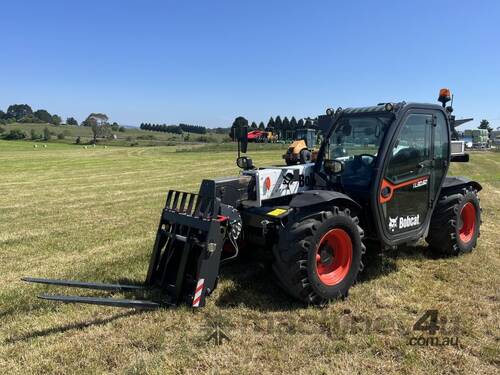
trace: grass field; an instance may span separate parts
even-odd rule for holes
[[[372,251],[362,282],[353,287],[348,300],[335,302],[324,308],[307,308],[295,303],[274,284],[268,263],[252,256],[246,263],[237,263],[224,270],[218,288],[209,299],[206,308],[194,312],[187,307],[140,312],[103,307],[49,303],[35,297],[47,288],[19,282],[22,275],[107,281],[123,280],[140,282],[144,279],[155,230],[168,188],[196,191],[202,178],[236,174],[233,152],[176,152],[174,147],[122,147],[86,149],[64,144],[50,144],[48,148],[34,148],[30,143],[0,141],[0,372],[4,374],[91,373],[163,374],[168,373],[246,373],[417,374],[459,373],[497,374],[500,363],[499,293],[500,245],[497,231],[500,227],[500,153],[473,153],[469,164],[453,164],[451,173],[468,175],[482,183],[483,226],[479,244],[473,253],[457,258],[437,259],[426,256],[425,244],[380,255]],[[413,346],[408,343],[417,333],[412,330],[413,325],[428,309],[437,309],[440,316],[438,338],[458,338],[458,346]],[[257,166],[280,162],[280,150],[261,150],[251,154]],[[218,346],[204,340],[217,324],[231,339]]]

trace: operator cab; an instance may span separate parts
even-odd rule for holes
[[[324,204],[325,206],[334,199],[344,199],[344,203],[353,205],[360,211],[359,218],[367,236],[380,239],[387,247],[421,238],[425,233],[442,186],[450,187],[451,181],[445,180],[450,161],[464,161],[468,158],[454,159],[450,152],[450,135],[454,125],[451,107],[444,106],[450,99],[449,91],[444,90],[439,100],[444,105],[412,103],[384,103],[370,107],[340,109],[336,111],[328,109],[326,115],[318,116],[317,125],[322,132],[323,140],[315,163],[294,166],[295,170],[288,166],[254,169],[250,159],[243,157],[238,158],[238,164],[243,170],[243,175],[250,178],[248,193],[234,204],[241,204],[246,208],[245,215],[265,216],[277,207],[287,213],[294,208]],[[246,152],[246,143],[241,149]]]
[[[317,178],[316,185],[320,188],[339,191],[347,195],[362,206],[365,226],[382,236],[386,243],[398,242],[398,238],[406,237],[410,234],[420,237],[425,228],[449,165],[449,114],[439,105],[401,102],[397,104],[388,103],[372,107],[339,110],[336,114],[321,116],[319,122],[328,125],[323,130],[326,135],[315,166]],[[394,221],[401,217],[408,218],[408,224],[395,226]],[[332,163],[340,164],[335,172],[329,167]]]

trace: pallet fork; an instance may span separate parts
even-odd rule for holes
[[[67,303],[79,303],[129,308],[148,309],[170,306],[186,303],[194,307],[201,307],[205,305],[205,299],[214,289],[217,283],[223,246],[226,241],[231,241],[237,253],[222,260],[224,262],[236,257],[238,250],[236,241],[241,231],[241,219],[237,210],[220,202],[213,192],[206,188],[207,184],[202,184],[199,194],[188,193],[172,190],[168,191],[165,207],[162,213],[144,285],[133,285],[111,284],[25,277],[22,281],[58,286],[124,293],[139,296],[149,295],[152,299],[119,299],[108,297],[93,297],[66,295],[42,294],[39,298]]]

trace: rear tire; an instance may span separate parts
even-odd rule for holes
[[[282,288],[289,294],[299,300],[308,304],[322,305],[333,299],[347,297],[349,288],[356,282],[358,275],[363,269],[362,257],[366,250],[362,242],[363,232],[359,226],[357,217],[352,217],[348,209],[341,210],[336,206],[330,211],[322,211],[317,213],[295,217],[291,217],[288,223],[279,234],[279,242],[273,248],[274,258],[273,269]]]
[[[428,235],[426,239],[432,252],[440,255],[455,256],[472,251],[477,243],[477,239],[480,235],[481,213],[480,202],[477,190],[469,187],[445,196],[440,197],[432,216]]]

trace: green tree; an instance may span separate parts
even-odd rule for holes
[[[274,130],[275,126],[275,122],[272,116],[271,118],[270,116],[270,120],[269,118],[267,125],[266,130],[270,131]]]
[[[48,127],[45,127],[43,130],[43,139],[46,141],[50,140],[52,135]]]
[[[259,124],[258,128],[261,130],[265,130],[265,126],[263,122],[261,121]]]
[[[15,105],[10,105],[7,110],[7,117],[10,118],[15,118],[13,119],[19,120],[24,117],[31,116],[33,115],[33,112],[30,106],[26,104],[13,104]]]
[[[275,124],[276,128],[281,129],[282,127],[283,122],[282,121],[281,117],[278,115],[275,119]]]
[[[33,140],[37,140],[41,138],[41,135],[38,134],[35,129],[32,128],[30,131],[30,138]]]
[[[282,127],[283,134],[286,139],[290,138],[289,137],[289,135],[287,135],[287,131],[291,130],[290,126],[290,122],[288,118],[285,116],[283,120]]]
[[[41,121],[37,119],[37,118],[32,115],[27,115],[29,116],[25,116],[15,121],[22,123],[37,123]]]
[[[5,118],[6,114],[4,111],[0,110],[0,120],[3,120]]]
[[[279,138],[284,138],[285,135],[283,131],[283,125],[280,115],[276,116],[274,123],[275,123],[275,129],[278,134],[279,134]]]
[[[52,120],[51,123],[55,125],[60,125],[62,121],[61,117],[55,114],[52,116]]]
[[[290,121],[290,128],[292,129],[296,129],[298,124],[297,121],[293,115]]]
[[[14,140],[25,139],[26,137],[26,135],[22,130],[18,129],[13,129],[9,131],[5,137],[5,139],[10,140]]]
[[[299,119],[297,123],[297,128],[302,129],[300,128],[304,128],[305,124],[303,119]]]
[[[91,113],[82,123],[83,126],[86,126],[91,127],[94,122],[95,124],[95,122],[99,124],[105,123],[107,124],[109,120],[108,116],[106,114],[100,113]]]
[[[491,135],[491,133],[493,130],[493,129],[490,125],[489,121],[485,119],[482,119],[478,128],[481,129],[485,129],[487,130],[489,135]]]
[[[43,109],[41,109],[36,111],[35,111],[33,115],[39,120],[42,122],[47,123],[52,123],[53,118],[51,114],[47,111]]]
[[[98,137],[103,137],[110,134],[109,119],[107,115],[102,113],[91,113],[82,124],[84,126],[90,126],[93,134],[93,142],[95,145]]]
[[[251,128],[253,129],[257,129],[258,127],[255,121],[253,123],[252,121]]]
[[[69,125],[78,126],[78,121],[76,119],[72,117],[68,117],[66,121],[66,124]]]

